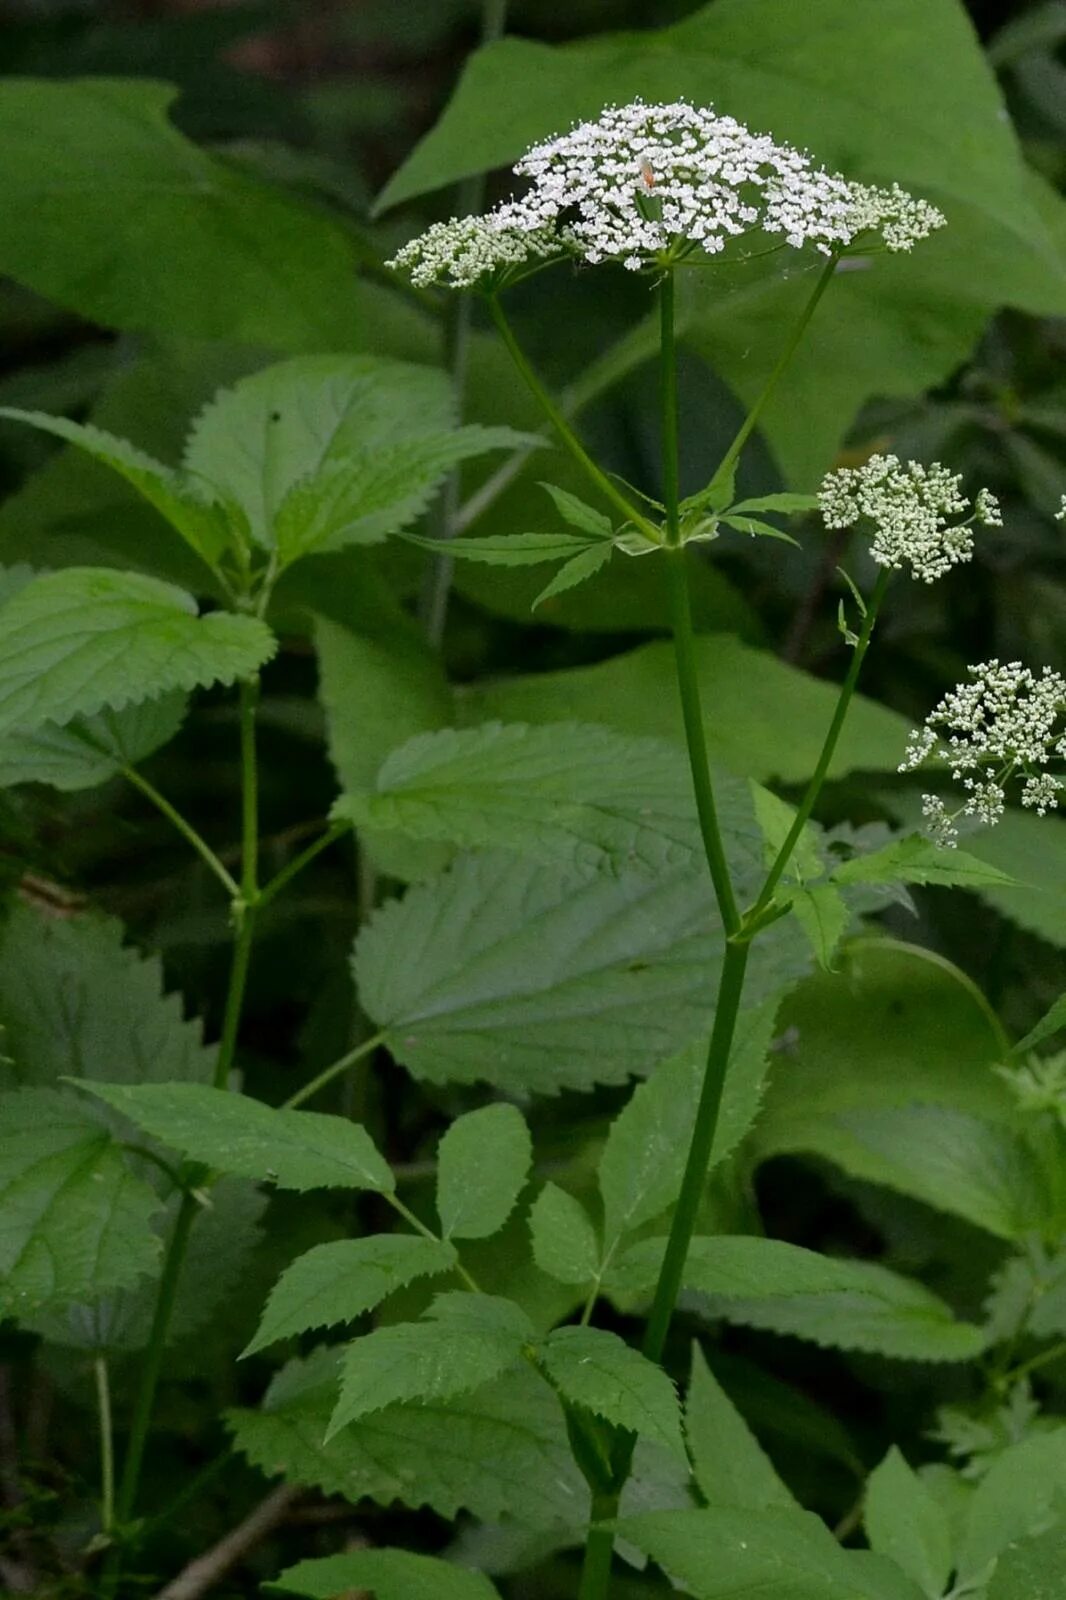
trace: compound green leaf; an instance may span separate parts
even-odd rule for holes
[[[998,869],[959,849],[945,850],[918,835],[894,841],[872,853],[856,857],[840,866],[833,873],[833,881],[839,884],[901,882],[950,887],[1008,886],[1013,880]]]
[[[132,1174],[105,1124],[73,1096],[43,1088],[22,1088],[3,1095],[0,1110],[0,1314],[18,1316],[68,1302],[91,1299],[156,1270],[160,1244],[150,1225],[160,1203],[149,1187]]]
[[[520,1358],[523,1348],[535,1337],[532,1325],[517,1304],[499,1297],[458,1291],[438,1295],[425,1320],[379,1328],[349,1344],[343,1358],[340,1396],[329,1426],[330,1435],[363,1417],[397,1402],[447,1400],[475,1389],[497,1378]]]
[[[541,727],[489,723],[473,729],[440,731],[415,738],[389,754],[371,787],[345,793],[335,809],[356,824],[472,848],[508,848],[546,862],[614,870],[638,867],[654,872],[692,862],[700,850],[690,776],[681,753],[664,741],[628,739],[606,728],[565,723]]]
[[[0,735],[0,788],[25,783],[43,783],[65,792],[95,787],[148,757],[177,733],[186,715],[187,698],[180,690],[113,711],[105,710],[92,717],[78,717],[63,726],[48,722],[27,732],[15,727]]]
[[[499,1591],[485,1575],[438,1559],[403,1550],[375,1549],[304,1561],[282,1572],[276,1581],[264,1585],[265,1591],[309,1597],[309,1600],[334,1600],[335,1596],[352,1591],[368,1592],[378,1600],[499,1600]]]
[[[353,1240],[339,1240],[314,1246],[286,1268],[269,1295],[258,1330],[243,1354],[248,1355],[279,1340],[314,1329],[330,1327],[356,1319],[371,1310],[390,1294],[420,1277],[449,1272],[457,1260],[454,1248],[447,1243],[417,1235],[396,1233]]]
[[[337,1391],[340,1351],[323,1349],[305,1361],[292,1362],[273,1380],[260,1411],[236,1410],[228,1415],[237,1448],[264,1472],[344,1498],[354,1505],[367,1498],[387,1506],[396,1500],[412,1508],[427,1506],[443,1518],[453,1519],[461,1508],[487,1523],[508,1519],[527,1529],[573,1529],[587,1517],[588,1491],[572,1460],[560,1404],[548,1385],[524,1363],[494,1382],[460,1398],[389,1407],[360,1419],[324,1442]]]
[[[719,1384],[699,1348],[694,1343],[691,1376],[685,1409],[685,1431],[696,1480],[707,1503],[713,1507],[727,1506],[756,1510],[794,1508],[795,1500],[778,1475],[750,1428]]]
[[[436,1201],[444,1238],[487,1239],[505,1225],[526,1182],[532,1159],[532,1141],[525,1119],[515,1106],[501,1102],[468,1113],[453,1121],[439,1142]]]
[[[536,610],[541,604],[585,582],[609,562],[612,554],[612,544],[600,542],[581,551],[570,558],[556,573],[545,587],[541,589],[532,602],[532,609]]]
[[[85,1083],[84,1088],[165,1144],[192,1159],[235,1175],[275,1183],[280,1187],[301,1190],[330,1187],[367,1189],[387,1194],[395,1188],[392,1174],[364,1128],[339,1116],[273,1108],[242,1094],[203,1085],[171,1083],[133,1085]]]
[[[0,180],[6,199],[6,223],[0,255],[0,270],[55,302],[107,326],[287,348],[330,348],[355,334],[353,291],[354,250],[344,230],[325,216],[193,145],[168,118],[177,91],[167,84],[139,79],[93,77],[66,81],[8,77],[0,93]],[[135,217],[136,229],[120,224]]]
[[[214,566],[231,538],[225,507],[209,497],[206,486],[161,463],[126,440],[92,425],[79,424],[59,416],[0,407],[0,417],[28,424],[72,444],[118,474],[146,499],[208,564]]]
[[[164,692],[233,681],[256,671],[273,655],[277,642],[263,623],[253,617],[216,612],[199,617],[193,598],[180,589],[136,573],[93,568],[70,568],[37,577],[3,607],[0,634],[0,730],[34,728],[156,697]]]
[[[161,961],[124,945],[122,924],[89,913],[58,917],[25,905],[15,905],[0,930],[0,1012],[6,1028],[4,1061],[0,1063],[0,1085],[56,1086],[65,1075],[98,1082],[211,1082],[216,1051],[203,1045],[200,1023],[185,1020],[181,996],[164,993]]]
[[[621,1236],[658,1216],[675,1202],[679,1190],[706,1064],[707,1043],[701,1040],[659,1067],[635,1091],[610,1128],[599,1167],[599,1184],[604,1203],[606,1251],[611,1251]],[[772,1002],[746,1009],[738,1019],[708,1170],[730,1155],[757,1115],[777,1007]]]
[[[495,566],[512,567],[531,566],[557,560],[568,560],[592,548],[599,549],[599,545],[591,546],[588,538],[562,532],[554,533],[527,532],[509,535],[472,538],[458,537],[448,541],[447,554],[457,559]],[[405,534],[407,541],[439,554],[439,541],[416,535]]]
[[[726,634],[699,634],[694,645],[706,711],[704,728],[711,759],[735,774],[764,781],[800,782],[813,774],[837,699],[836,685],[816,678]],[[603,724],[622,733],[670,739],[683,748],[683,732],[672,646],[656,641],[594,665],[478,683],[465,691],[460,702],[462,720],[543,723],[570,721]],[[832,779],[854,770],[895,771],[905,747],[909,726],[905,719],[862,696],[856,696],[828,771]]]
[[[927,1361],[970,1360],[981,1354],[987,1341],[981,1328],[956,1320],[946,1304],[920,1284],[872,1263],[827,1258],[811,1251],[769,1239],[725,1236],[693,1239],[685,1266],[684,1287],[706,1298],[697,1303],[709,1316],[811,1340],[824,1346],[871,1351],[896,1358]],[[645,1292],[654,1287],[665,1241],[648,1238],[629,1248],[614,1262],[608,1282],[629,1292]]]
[[[840,891],[830,882],[807,886],[798,886],[787,892],[788,901],[809,942],[819,966],[824,970],[834,971],[835,957],[841,941],[852,919],[850,909]]]
[[[415,1076],[434,1081],[487,1081],[515,1093],[546,1093],[644,1074],[677,1050],[708,1033],[715,968],[721,956],[721,937],[702,873],[583,875],[500,855],[462,856],[449,872],[415,887],[377,912],[356,941],[355,972],[362,1006],[385,1033],[390,1050]],[[754,949],[745,998],[754,1006],[779,993],[803,970],[806,959],[795,932],[784,921],[771,928]],[[742,882],[759,844],[745,795],[746,815],[725,804],[725,827]]]
[[[609,1423],[650,1440],[684,1458],[678,1398],[673,1383],[663,1370],[608,1330],[584,1326],[569,1326],[555,1329],[539,1349],[539,1358],[547,1375],[565,1399],[606,1419]]]
[[[953,1568],[951,1527],[946,1511],[917,1473],[910,1466],[894,1446],[868,1478],[864,1510],[864,1528],[872,1550],[895,1561],[916,1583],[929,1600],[938,1600],[945,1590]]]
[[[547,1182],[531,1208],[529,1220],[533,1255],[539,1269],[562,1283],[588,1286],[596,1275],[600,1260],[600,1248],[592,1221],[581,1202],[554,1183]]]

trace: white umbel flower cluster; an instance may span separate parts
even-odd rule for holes
[[[894,569],[910,568],[912,576],[928,583],[940,578],[954,565],[970,561],[973,551],[973,523],[1001,527],[1002,519],[997,498],[984,488],[978,494],[971,513],[969,500],[961,491],[961,478],[936,462],[928,468],[912,460],[903,465],[895,455],[877,454],[859,468],[841,468],[827,475],[819,491],[819,506],[828,529],[843,529],[867,519],[875,527],[870,551],[877,564]]]
[[[528,191],[483,216],[436,224],[388,263],[408,270],[416,283],[464,287],[526,261],[567,254],[592,264],[613,260],[634,271],[658,264],[664,255],[699,250],[715,256],[731,238],[755,231],[778,237],[797,248],[810,244],[827,255],[871,233],[890,251],[906,250],[946,222],[937,208],[896,186],[886,189],[855,183],[817,167],[808,155],[749,129],[735,119],[683,102],[650,105],[640,102],[605,109],[598,118],[532,147],[515,165],[515,175],[530,181]]]
[[[939,845],[953,845],[957,838],[956,820],[965,814],[991,826],[1003,814],[1008,783],[1019,780],[1022,804],[1042,815],[1058,805],[1065,783],[1048,769],[1051,763],[1066,757],[1066,678],[1046,667],[1038,676],[1018,661],[1003,663],[996,659],[969,668],[970,680],[949,692],[928,717],[925,726],[911,734],[899,772],[912,771],[930,759],[946,764],[967,793],[963,803],[952,813],[937,795],[922,796],[927,831]]]
[[[1066,522],[1066,493],[1061,497],[1061,504],[1060,509],[1055,515],[1055,520]]]

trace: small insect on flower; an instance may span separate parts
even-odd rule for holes
[[[909,772],[931,761],[945,765],[966,793],[960,805],[951,812],[939,796],[923,795],[923,811],[927,833],[937,844],[951,846],[957,841],[957,818],[965,815],[991,826],[1002,816],[1010,784],[1019,785],[1021,804],[1041,815],[1056,807],[1066,784],[1048,769],[1050,764],[1066,757],[1066,677],[1047,668],[1037,675],[1017,662],[1001,663],[996,659],[969,668],[971,681],[957,686],[934,708],[923,727],[912,732],[899,772]]]

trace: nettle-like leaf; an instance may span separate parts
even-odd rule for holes
[[[281,1573],[278,1579],[263,1586],[267,1592],[304,1596],[312,1600],[329,1600],[348,1591],[371,1591],[377,1600],[499,1600],[499,1592],[490,1580],[482,1574],[439,1559],[402,1550],[374,1549],[303,1561]]]
[[[72,568],[38,576],[0,610],[0,730],[37,728],[49,722],[65,723],[80,715],[92,716],[107,707],[117,709],[170,691],[233,681],[253,673],[273,655],[277,644],[269,629],[255,617],[217,612],[199,616],[193,598],[179,588],[139,574],[96,568]]]
[[[402,745],[387,758],[370,787],[343,795],[334,810],[357,825],[473,848],[505,848],[550,863],[616,870],[642,868],[654,872],[694,862],[701,851],[690,778],[682,753],[662,741],[626,738],[600,726],[563,723],[541,727],[487,723],[475,729],[429,732]]]
[[[74,1096],[42,1088],[23,1088],[6,1093],[0,1101],[0,1314],[23,1316],[53,1305],[94,1298],[109,1290],[132,1284],[140,1275],[156,1270],[160,1243],[151,1226],[160,1203],[150,1188],[132,1173],[104,1122]]]
[[[948,1305],[918,1283],[872,1263],[833,1259],[776,1240],[725,1236],[693,1239],[685,1265],[683,1285],[703,1298],[696,1303],[707,1315],[812,1340],[821,1345],[875,1352],[896,1358],[929,1361],[970,1360],[980,1355],[988,1342],[983,1329],[955,1319]],[[629,1294],[650,1292],[656,1281],[666,1241],[646,1238],[623,1252],[611,1266],[607,1286]]]
[[[591,1284],[596,1275],[601,1259],[600,1246],[593,1223],[581,1202],[554,1183],[545,1184],[530,1211],[529,1223],[533,1258],[540,1270],[562,1283],[585,1286]]]
[[[709,1506],[732,1506],[754,1510],[794,1508],[796,1503],[748,1426],[717,1381],[698,1346],[694,1344],[690,1383],[686,1399],[684,1427],[696,1481]]]
[[[462,1509],[490,1524],[506,1518],[527,1529],[570,1530],[587,1518],[588,1490],[571,1457],[560,1404],[548,1385],[525,1363],[467,1396],[403,1406],[395,1405],[361,1418],[324,1442],[336,1395],[341,1351],[322,1349],[308,1359],[290,1363],[272,1382],[260,1411],[236,1410],[227,1414],[236,1447],[267,1474],[283,1472],[288,1482],[314,1487],[355,1504],[367,1498],[387,1506],[396,1500],[415,1509],[424,1505],[450,1520]]]
[[[593,548],[588,538],[559,531],[555,533],[530,532],[504,536],[488,536],[473,538],[459,536],[447,542],[448,557],[494,566],[511,567],[532,566],[554,561],[568,561]],[[435,553],[440,553],[440,541],[405,532],[405,541]]]
[[[790,907],[807,938],[819,966],[825,970],[832,970],[836,954],[852,920],[852,912],[840,891],[831,883],[825,882],[809,886],[799,885],[785,890],[780,897]]]
[[[893,1447],[867,1480],[863,1522],[871,1549],[895,1561],[931,1600],[938,1600],[945,1590],[954,1565],[951,1526],[945,1508],[918,1474],[913,1471],[897,1448]]]
[[[215,569],[233,534],[233,510],[212,497],[209,484],[165,465],[127,441],[91,424],[80,424],[41,412],[0,407],[0,416],[44,431],[76,446],[123,478],[151,504],[209,566]]]
[[[1036,1155],[1017,1132],[943,1105],[856,1109],[806,1123],[793,1148],[825,1157],[855,1177],[882,1184],[950,1213],[1007,1240],[1019,1240],[1040,1227],[1050,1216],[1052,1202]]]
[[[425,508],[439,482],[462,460],[492,450],[531,442],[507,428],[454,427],[454,393],[443,370],[368,356],[307,356],[274,365],[221,392],[195,420],[183,460],[187,471],[211,484],[220,497],[241,507],[254,542],[274,552],[281,568],[302,556],[380,540],[411,523]]]
[[[852,859],[837,867],[831,876],[836,884],[904,882],[949,887],[966,887],[1009,886],[1015,881],[1007,873],[960,850],[943,850],[924,837],[913,835],[892,842],[878,850]]]
[[[339,1240],[314,1246],[287,1267],[270,1293],[258,1330],[243,1354],[250,1354],[281,1339],[354,1320],[373,1309],[390,1294],[421,1277],[452,1271],[457,1259],[453,1245],[418,1235],[397,1233],[352,1240]]]
[[[85,1083],[83,1087],[148,1133],[189,1158],[234,1175],[275,1183],[278,1187],[297,1190],[334,1187],[364,1189],[390,1194],[395,1186],[392,1173],[363,1127],[333,1115],[272,1108],[247,1096],[203,1085],[173,1083],[132,1085]]]
[[[567,1401],[589,1410],[612,1424],[650,1440],[684,1458],[678,1398],[674,1386],[664,1371],[610,1331],[593,1327],[571,1326],[555,1329],[539,1348],[538,1359],[549,1379]]]
[[[526,1182],[532,1158],[532,1141],[524,1117],[513,1105],[495,1104],[473,1111],[453,1121],[439,1143],[436,1200],[444,1238],[482,1239],[491,1236],[504,1226]]]
[[[6,1027],[0,1085],[56,1086],[65,1075],[98,1082],[123,1080],[135,1083],[184,1081],[208,1083],[214,1074],[215,1050],[204,1046],[199,1022],[185,1021],[181,996],[164,993],[162,964],[157,956],[146,957],[123,943],[124,931],[119,922],[90,914],[56,917],[26,905],[15,905],[0,928],[0,1014]]]
[[[97,786],[144,760],[177,734],[187,711],[186,694],[176,691],[114,711],[106,709],[92,717],[78,717],[63,726],[50,722],[26,731],[15,727],[0,735],[0,787],[39,782],[68,793]]]
[[[343,1361],[340,1396],[328,1428],[331,1435],[349,1423],[396,1402],[450,1399],[475,1389],[496,1378],[516,1362],[535,1336],[531,1322],[517,1305],[500,1297],[458,1291],[438,1295],[423,1321],[382,1327],[348,1345]]]
[[[610,1128],[599,1167],[599,1182],[605,1213],[605,1252],[612,1253],[621,1237],[660,1215],[677,1199],[706,1066],[707,1044],[702,1039],[673,1059],[662,1063],[645,1083],[638,1085]],[[757,1116],[777,1006],[771,1002],[744,1011],[737,1023],[708,1170],[728,1158]]]
[[[818,1517],[798,1509],[711,1508],[688,1511],[659,1511],[622,1519],[617,1525],[619,1534],[650,1556],[684,1591],[700,1600],[727,1600],[749,1594],[772,1600],[922,1600],[921,1593],[896,1566],[866,1552],[844,1551]]]

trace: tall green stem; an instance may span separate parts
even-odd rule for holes
[[[99,1354],[94,1359],[94,1376],[99,1424],[101,1488],[101,1529],[105,1536],[110,1534],[114,1523],[115,1511],[113,1438],[113,1425],[108,1364],[106,1356]]]
[[[518,342],[497,298],[493,295],[488,301],[491,316],[516,367],[562,441],[589,478],[599,489],[607,500],[628,520],[634,523],[653,538],[657,538],[657,531],[589,455],[556,402],[539,378]]]
[[[123,774],[127,780],[143,794],[172,824],[199,855],[230,896],[234,899],[240,893],[239,886],[220,859],[196,830],[176,808],[140,773],[134,767],[124,767]]]
[[[258,887],[258,796],[255,721],[259,689],[257,676],[240,683],[239,705],[242,817],[242,869],[238,895],[233,899],[236,931],[214,1079],[216,1087],[225,1087],[233,1063],[252,948]],[[184,1191],[166,1248],[144,1360],[139,1377],[121,1477],[115,1503],[114,1523],[120,1538],[133,1515],[170,1326],[193,1225],[201,1204],[189,1188]],[[121,1583],[123,1550],[120,1542],[110,1552],[101,1575],[99,1600],[113,1600]]]
[[[761,891],[746,920],[750,925],[769,905],[776,887],[811,816],[825,781],[858,681],[865,656],[869,647],[880,608],[891,577],[890,569],[884,568],[879,573],[852,653],[852,657],[816,767],[798,808],[793,822],[769,870]]]

